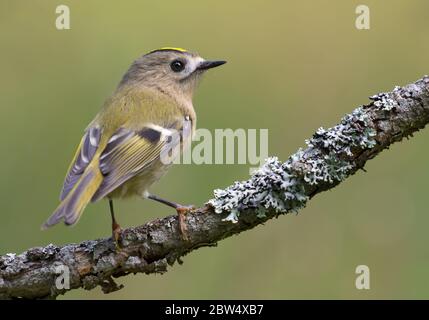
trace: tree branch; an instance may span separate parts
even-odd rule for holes
[[[371,102],[354,110],[351,114],[345,116],[338,125],[327,130],[320,128],[307,143],[307,147],[300,150],[283,163],[274,158],[270,159],[246,181],[238,182],[223,190],[215,190],[215,197],[204,206],[187,215],[188,241],[181,240],[176,216],[170,216],[150,222],[144,225],[124,230],[121,240],[121,249],[117,250],[110,239],[93,240],[59,247],[51,244],[45,247],[32,248],[19,255],[7,254],[0,257],[0,298],[6,299],[19,298],[54,298],[68,290],[57,288],[56,282],[66,266],[70,272],[70,289],[83,288],[90,290],[100,285],[105,293],[120,289],[112,279],[132,273],[162,273],[187,253],[204,246],[212,246],[222,239],[252,228],[280,214],[296,211],[305,206],[306,202],[318,193],[332,188],[364,166],[367,160],[371,159],[395,142],[399,141],[424,127],[429,121],[429,76],[412,84],[370,97]]]

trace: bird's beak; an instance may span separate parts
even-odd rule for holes
[[[226,63],[226,61],[220,61],[222,60],[214,61],[208,61],[206,60],[201,62],[196,69],[199,70],[205,70],[210,69],[216,67],[217,67]]]

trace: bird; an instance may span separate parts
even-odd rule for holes
[[[60,195],[60,202],[56,209],[41,227],[44,230],[62,221],[67,225],[76,225],[88,203],[108,199],[112,225],[112,238],[118,244],[122,230],[116,219],[113,204],[113,199],[125,199],[134,196],[157,201],[175,209],[178,215],[178,227],[183,239],[188,240],[185,216],[193,207],[167,200],[150,193],[149,188],[167,172],[174,160],[189,145],[196,128],[196,113],[192,102],[194,93],[204,73],[208,70],[227,63],[223,60],[206,60],[196,53],[181,48],[163,47],[142,55],[133,62],[110,97],[106,99],[101,109],[85,130],[79,145],[67,172]]]

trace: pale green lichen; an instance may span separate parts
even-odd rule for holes
[[[380,110],[390,111],[394,109],[399,106],[397,100],[392,96],[399,94],[401,91],[401,87],[397,86],[396,86],[393,91],[392,93],[380,93],[376,95],[370,97],[370,99],[374,101],[373,104]]]
[[[240,212],[247,209],[254,209],[259,218],[265,217],[267,209],[272,209],[279,214],[292,211],[296,211],[303,207],[308,200],[308,196],[305,194],[304,185],[298,176],[292,169],[292,158],[283,164],[275,157],[266,160],[265,164],[255,172],[249,180],[235,183],[226,189],[219,189],[214,191],[215,198],[209,201],[217,213],[226,211],[231,213],[223,220],[234,222],[238,221]]]
[[[272,210],[278,214],[283,213],[296,212],[305,206],[309,196],[305,190],[308,185],[330,184],[344,180],[356,167],[352,156],[355,150],[369,149],[375,146],[376,142],[374,138],[377,132],[372,128],[370,119],[363,108],[359,107],[350,114],[345,116],[338,125],[329,129],[319,128],[310,140],[305,141],[308,147],[304,150],[300,149],[285,162],[281,162],[275,157],[267,159],[264,165],[254,172],[248,181],[237,182],[225,189],[218,189],[214,191],[215,198],[209,201],[217,213],[230,212],[224,221],[238,222],[240,212],[250,209],[254,211],[259,218],[265,218],[267,210]]]
[[[230,213],[229,214],[226,218],[222,219],[222,221],[229,221],[233,223],[237,223],[238,221],[238,216],[239,214],[237,210],[235,209],[231,209]]]
[[[304,176],[305,181],[313,185],[322,182],[332,183],[336,181],[341,181],[345,179],[353,169],[355,165],[352,159],[353,154],[352,150],[357,148],[362,149],[371,149],[376,143],[375,139],[376,131],[370,127],[370,120],[368,116],[364,111],[362,107],[359,107],[350,114],[346,115],[338,125],[329,129],[319,128],[310,140],[306,140],[306,143],[312,150],[303,154],[301,161],[307,163],[309,168],[305,171]]]

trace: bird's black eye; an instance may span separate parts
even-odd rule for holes
[[[185,66],[185,62],[184,62],[180,60],[175,60],[171,62],[170,67],[174,72],[180,72],[184,70]]]

